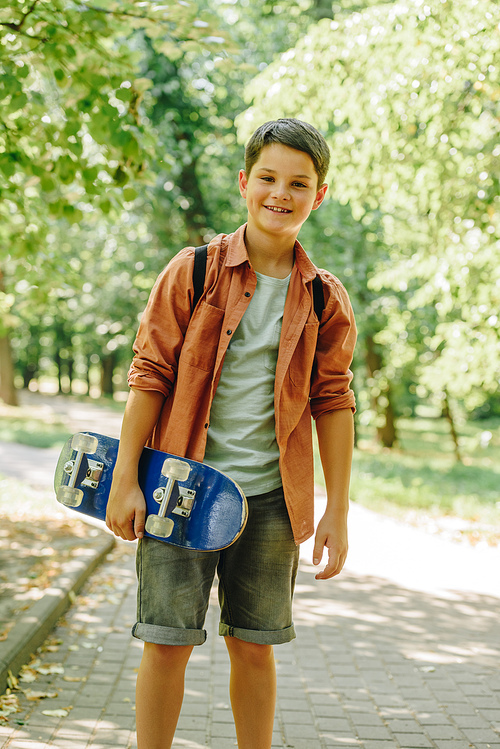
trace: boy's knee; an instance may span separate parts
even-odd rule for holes
[[[172,667],[186,665],[193,649],[192,645],[186,646],[168,645],[144,642],[143,658],[162,667]]]
[[[236,659],[240,662],[250,666],[267,666],[270,661],[274,661],[274,651],[272,645],[251,643],[239,639],[235,637],[225,637],[226,645],[231,659]]]

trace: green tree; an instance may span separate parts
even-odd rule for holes
[[[0,289],[0,347],[4,367],[0,373],[0,396],[13,401],[11,370],[5,364],[10,358],[9,328],[13,320],[12,309],[14,298],[8,277],[49,289],[66,275],[65,260],[56,243],[46,241],[59,222],[76,225],[95,212],[107,214],[136,198],[136,180],[150,180],[147,165],[154,152],[155,135],[141,112],[141,100],[152,82],[139,73],[142,54],[135,41],[138,29],[150,39],[158,54],[167,54],[173,46],[218,48],[224,39],[213,32],[212,20],[193,3],[116,2],[108,0],[98,5],[61,0],[48,3],[37,0],[21,1],[16,4],[0,3],[0,29],[2,33],[0,49],[0,96],[3,102],[0,125],[0,238],[3,285]]]
[[[500,272],[497,259],[500,246],[499,175],[499,99],[500,4],[465,0],[409,0],[404,4],[386,4],[320,22],[308,35],[251,83],[248,94],[254,105],[240,120],[242,135],[277,111],[311,120],[326,132],[332,147],[331,191],[339,201],[350,205],[356,219],[363,221],[378,212],[385,250],[374,265],[367,266],[366,286],[391,305],[389,324],[375,335],[373,341],[392,354],[392,346],[409,349],[402,359],[413,360],[421,394],[430,393],[444,401],[447,396],[460,399],[470,411],[497,390],[500,373],[500,348],[498,317],[500,298]]]

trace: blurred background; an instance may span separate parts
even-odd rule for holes
[[[126,377],[138,322],[157,274],[181,247],[201,244],[237,228],[247,215],[236,185],[246,140],[260,123],[286,115],[308,120],[324,133],[332,150],[328,200],[308,220],[299,237],[314,262],[337,275],[349,291],[360,334],[353,366],[357,404],[353,499],[381,511],[416,518],[461,518],[460,535],[494,544],[499,541],[500,405],[500,197],[499,193],[500,121],[500,4],[489,0],[403,0],[378,4],[368,0],[169,0],[165,2],[0,0],[0,440],[54,447],[66,436],[64,425],[35,408],[50,397],[104,404],[119,411],[127,395]]]

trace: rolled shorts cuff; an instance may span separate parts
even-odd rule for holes
[[[234,627],[221,622],[219,625],[219,636],[225,636],[234,637],[243,641],[256,644],[271,645],[285,644],[295,639],[296,635],[295,630],[293,625],[284,629],[278,630],[253,630]]]
[[[138,622],[132,627],[132,635],[136,638],[152,644],[182,646],[201,645],[206,641],[207,635],[207,630],[175,628],[161,626]]]

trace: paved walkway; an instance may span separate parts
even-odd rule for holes
[[[413,590],[372,575],[347,571],[335,582],[318,584],[311,566],[302,561],[295,608],[297,640],[276,648],[279,688],[273,748],[280,749],[353,749],[433,747],[444,749],[500,747],[500,599],[471,592],[444,597]],[[68,749],[134,747],[134,684],[143,646],[129,635],[135,612],[135,583],[133,549],[121,542],[92,577],[84,590],[21,678],[20,710],[0,730],[1,749]],[[178,749],[226,749],[236,746],[228,695],[228,661],[223,642],[217,635],[217,607],[215,598],[208,617],[209,641],[195,651],[188,669],[185,701],[174,747]]]
[[[317,582],[310,560],[310,544],[304,545],[295,602],[296,641],[276,648],[278,676],[278,704],[272,749],[411,749],[431,747],[437,749],[500,749],[500,562],[499,549],[475,548],[450,542],[376,515],[354,505],[351,514],[351,552],[346,570],[335,581]],[[0,749],[102,749],[135,747],[134,720],[134,687],[143,645],[129,636],[135,613],[134,546],[120,542],[94,574],[19,680],[19,710],[0,726]],[[228,749],[236,746],[228,695],[228,660],[223,641],[217,635],[218,611],[215,594],[207,621],[208,643],[195,650],[187,672],[186,694],[174,749]],[[318,494],[318,511],[324,501]]]

